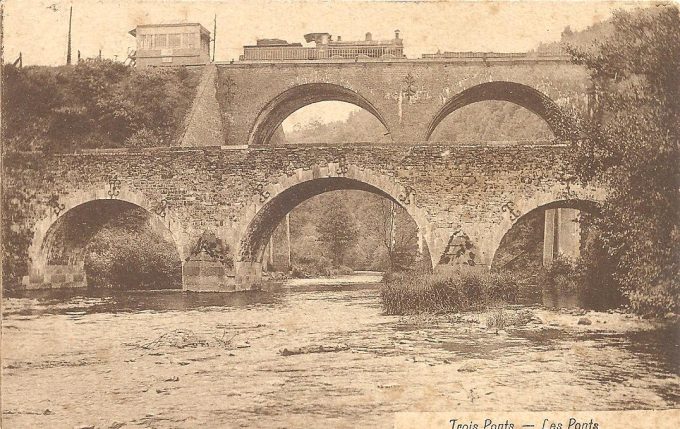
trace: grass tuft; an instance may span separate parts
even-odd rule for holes
[[[408,273],[390,273],[385,275],[381,294],[384,313],[391,315],[411,315],[427,313],[434,314],[440,314],[465,311],[474,311],[483,310],[496,305],[505,303],[514,304],[522,300],[523,288],[517,278],[509,274],[494,274],[478,270],[459,270],[448,273],[437,273],[428,275]]]

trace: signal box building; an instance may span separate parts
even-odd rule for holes
[[[210,32],[199,23],[182,23],[180,24],[161,24],[139,25],[128,33],[136,38],[136,45],[135,62],[137,67],[158,66],[197,65],[210,63]]]

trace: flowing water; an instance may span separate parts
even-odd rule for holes
[[[44,292],[4,298],[2,377],[3,428],[140,427],[167,428],[224,427],[392,427],[395,411],[509,410],[583,410],[676,408],[680,401],[680,354],[677,324],[658,325],[619,313],[587,313],[592,325],[577,325],[580,315],[532,308],[542,322],[498,332],[486,328],[483,313],[459,317],[407,318],[382,315],[378,285],[325,285],[286,286],[273,291],[223,294],[199,294],[176,292]]]

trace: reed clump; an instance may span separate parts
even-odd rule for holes
[[[467,311],[479,311],[502,304],[515,304],[522,301],[525,286],[513,275],[508,273],[490,273],[480,270],[458,270],[445,273],[424,274],[408,273],[389,273],[384,276],[381,294],[383,309],[386,314],[391,315],[440,314]]]

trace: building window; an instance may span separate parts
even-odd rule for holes
[[[141,35],[139,41],[139,48],[142,49],[147,49],[151,48],[151,41],[152,43],[151,35]]]
[[[189,48],[194,48],[195,46],[195,42],[196,34],[194,33],[184,33],[180,36],[182,36],[182,47]]]
[[[168,47],[171,48],[181,48],[182,38],[180,33],[176,33],[174,34],[169,34],[168,37]]]
[[[167,34],[156,34],[154,38],[154,40],[153,47],[158,49],[159,48],[166,48],[167,46]]]

